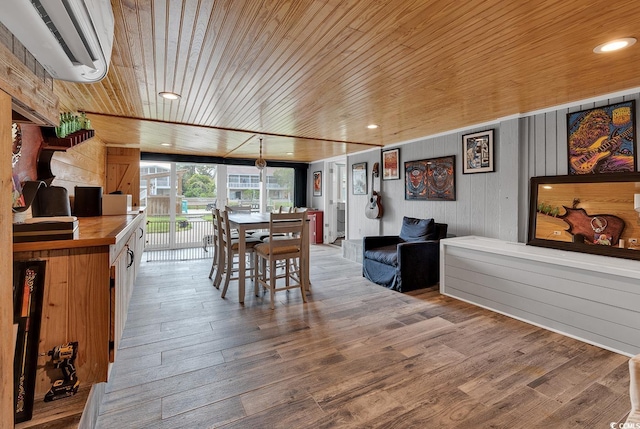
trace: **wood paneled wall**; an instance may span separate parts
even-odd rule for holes
[[[45,125],[57,125],[59,112],[59,99],[53,92],[53,80],[44,69],[24,47],[4,26],[0,24],[0,67],[3,71],[0,75],[0,88],[12,97],[12,107],[15,112],[36,124]]]
[[[53,80],[44,68],[14,35],[0,22],[0,43],[9,49],[15,57],[31,71],[33,75],[46,84],[49,88],[53,89]]]
[[[132,194],[132,207],[138,207],[140,203],[140,150],[138,149],[115,147],[109,147],[107,150],[107,172],[105,193],[111,193],[116,191],[120,191],[124,194]]]
[[[65,151],[56,152],[53,156],[51,162],[51,170],[55,177],[53,185],[65,187],[71,197],[75,195],[75,186],[100,186],[104,189],[106,181],[106,148],[103,142],[97,137],[95,137],[78,145],[70,148]]]

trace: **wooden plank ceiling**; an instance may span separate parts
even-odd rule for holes
[[[475,0],[464,1],[434,0],[245,0],[112,0],[115,19],[115,38],[109,74],[101,83],[85,85],[56,81],[54,87],[63,111],[87,111],[98,136],[110,145],[136,147],[148,152],[195,154],[236,158],[255,158],[259,151],[258,137],[263,135],[266,160],[312,161],[388,145],[517,114],[640,86],[640,46],[603,56],[591,52],[596,45],[619,37],[639,37],[640,8],[635,1]],[[178,101],[167,101],[158,96],[159,91],[173,91],[182,95]],[[380,125],[375,131],[366,128],[371,122]]]

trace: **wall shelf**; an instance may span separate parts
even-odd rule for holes
[[[65,151],[71,147],[75,146],[93,137],[95,134],[95,130],[80,130],[70,134],[64,138],[60,138],[56,136],[54,128],[48,127],[41,127],[44,144],[42,148],[57,151]]]

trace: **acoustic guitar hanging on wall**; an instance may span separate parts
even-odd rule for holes
[[[379,163],[377,162],[373,164],[372,173],[372,177],[371,190],[368,201],[365,208],[365,214],[367,218],[372,219],[377,219],[382,217],[383,213],[383,208],[381,204],[381,194],[374,190],[375,178],[379,176]]]

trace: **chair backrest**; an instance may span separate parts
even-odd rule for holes
[[[251,206],[225,206],[225,211],[232,212],[237,212],[250,213],[252,210]]]
[[[278,214],[279,213],[290,213],[292,211],[292,207],[288,206],[290,207],[279,206]]]
[[[217,249],[219,244],[220,236],[219,226],[220,222],[220,210],[218,209],[212,209],[213,231],[213,246]]]
[[[219,216],[217,216],[219,237],[220,246],[226,248],[224,249],[229,249],[231,245],[231,232],[230,225],[228,219],[228,211],[218,211],[217,209]]]
[[[297,213],[270,213],[269,241],[270,255],[291,254],[297,253],[300,254],[302,250],[303,236],[306,232],[306,222],[307,212],[301,212]]]

